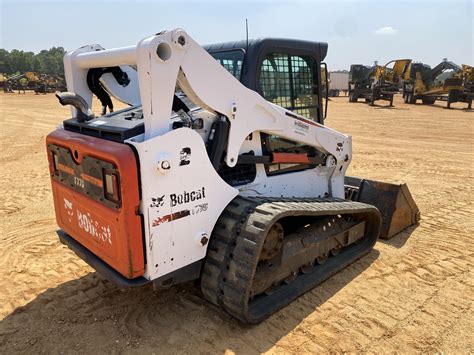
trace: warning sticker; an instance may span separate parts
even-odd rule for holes
[[[294,122],[294,132],[299,134],[304,135],[308,134],[309,129],[309,125],[303,122],[296,120]]]

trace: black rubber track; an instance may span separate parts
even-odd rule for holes
[[[228,205],[217,222],[212,234],[201,280],[201,288],[205,298],[241,321],[252,324],[259,323],[300,296],[369,252],[373,247],[378,238],[381,222],[381,217],[378,209],[371,205],[339,199],[327,198],[322,199],[248,198],[238,196]],[[300,274],[291,284],[282,284],[269,295],[260,295],[249,301],[249,296],[263,243],[270,227],[281,218],[291,216],[315,216],[352,215],[362,216],[366,222],[366,232],[363,239],[345,248],[336,256],[329,258],[323,265],[319,265],[306,274]]]

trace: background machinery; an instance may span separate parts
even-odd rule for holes
[[[3,88],[5,93],[12,93],[16,91],[25,93],[26,89],[33,91],[37,94],[53,93],[57,91],[65,91],[66,89],[65,79],[63,77],[46,74],[41,74],[29,71],[22,74],[15,74],[5,79]]]
[[[328,44],[284,39],[268,39],[216,44],[202,48],[182,29],[158,33],[141,41],[135,46],[105,50],[98,45],[86,46],[67,54],[64,61],[69,92],[57,94],[60,103],[72,106],[72,117],[47,137],[47,149],[59,238],[101,274],[123,286],[137,286],[152,282],[155,287],[167,287],[178,282],[199,279],[204,297],[243,322],[257,323],[370,251],[383,228],[385,238],[418,220],[418,209],[403,186],[359,179],[347,180],[344,176],[352,157],[351,138],[323,125],[328,99],[322,96],[321,68]],[[103,70],[100,81],[107,93],[128,104],[129,108],[97,117],[90,109],[93,95],[88,78],[90,71]],[[375,201],[380,206],[391,207],[380,212],[373,204],[360,201]]]
[[[469,110],[472,106],[473,94],[472,88],[469,87],[469,79],[466,86],[464,78],[469,76],[469,65],[462,68],[456,64],[445,59],[439,64],[433,68],[426,64],[420,63],[412,63],[405,71],[403,75],[403,96],[405,103],[414,104],[419,100],[424,104],[433,104],[437,101],[447,101],[447,108],[451,108],[451,103],[458,102],[464,102],[468,104]],[[463,69],[467,69],[465,74]]]
[[[38,84],[35,89],[35,93],[39,94],[40,93],[46,94],[47,93],[54,93],[58,91],[62,92],[67,90],[65,80],[63,76],[52,75],[48,74],[40,74],[40,80]]]
[[[0,88],[4,89],[5,87],[6,80],[6,76],[2,73],[0,73]]]
[[[349,102],[357,102],[360,98],[364,98],[366,102],[370,102],[371,98],[373,78],[375,66],[367,66],[359,64],[352,64],[349,71],[348,88]]]
[[[5,82],[3,88],[5,93],[13,93],[17,90],[19,94],[22,90],[24,94],[28,86],[28,79],[27,79],[25,74],[15,74],[5,78]]]
[[[6,83],[4,89],[5,92],[14,93],[12,92],[16,91],[20,94],[22,90],[24,94],[26,90],[33,90],[36,92],[41,82],[40,75],[31,71],[29,71],[22,74],[16,74],[11,76],[7,78]]]
[[[472,102],[474,98],[474,67],[467,65],[463,64],[462,66],[463,86],[463,94],[465,98],[465,100],[468,104],[468,109],[472,109]]]
[[[367,103],[374,105],[375,101],[382,100],[389,101],[389,105],[393,107],[393,99],[395,94],[399,92],[401,85],[401,77],[412,60],[406,59],[392,60],[383,66],[375,65],[371,67],[362,65],[351,65],[349,76],[349,81],[348,85],[350,102],[357,102],[359,98],[364,98]]]

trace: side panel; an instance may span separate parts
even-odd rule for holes
[[[263,167],[257,169],[257,176],[254,182],[243,186],[239,186],[240,194],[244,196],[265,196],[282,197],[315,198],[327,196],[329,193],[329,179],[335,167],[319,167],[302,171],[287,173],[268,177]]]
[[[205,257],[209,238],[219,216],[232,199],[238,194],[238,190],[225,183],[216,172],[209,159],[201,136],[193,130],[186,128],[181,128],[140,143],[129,142],[134,144],[139,154],[143,197],[141,209],[144,216],[145,237],[147,260],[146,278],[153,279],[170,273]]]
[[[143,238],[141,219],[138,213],[140,200],[138,184],[139,180],[135,155],[129,145],[121,144],[57,129],[48,136],[46,141],[54,202],[57,222],[60,228],[82,245],[124,276],[131,279],[143,275],[144,271]],[[87,185],[90,180],[101,186],[104,181],[90,177],[90,171],[84,172],[85,160],[92,158],[114,165],[120,177],[120,186],[121,204],[115,207],[87,196]],[[55,150],[60,151],[62,147],[68,149],[69,160],[61,156],[58,161],[59,169],[55,168],[55,163],[52,154]],[[69,183],[71,180],[79,182],[79,187]],[[81,186],[86,187],[81,192]]]

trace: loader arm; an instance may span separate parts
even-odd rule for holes
[[[257,93],[245,87],[210,55],[183,30],[178,29],[149,37],[141,41],[138,45],[124,48],[80,53],[69,58],[72,81],[71,90],[83,96],[90,102],[92,96],[84,83],[83,77],[89,68],[131,65],[137,65],[138,86],[143,110],[145,130],[145,141],[171,131],[170,119],[176,83],[196,105],[218,115],[227,117],[230,123],[225,160],[226,164],[231,168],[237,164],[240,149],[245,139],[252,133],[257,131],[276,135],[317,148],[332,157],[329,162],[334,168],[329,184],[329,190],[334,197],[344,198],[344,176],[351,159],[351,138],[347,136],[271,103],[267,101]],[[132,77],[129,90],[122,90],[124,95],[132,96],[137,84]]]

